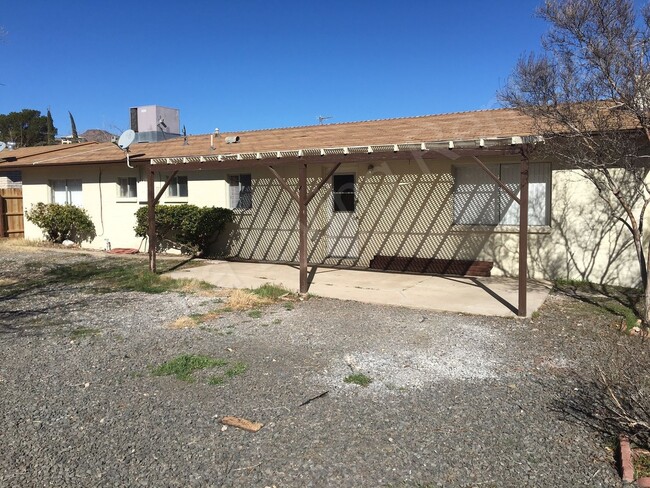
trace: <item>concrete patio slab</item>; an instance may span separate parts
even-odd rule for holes
[[[516,316],[518,292],[516,279],[499,277],[481,278],[418,275],[359,270],[337,269],[311,266],[309,276],[311,284],[309,294],[337,299],[431,310],[495,316]],[[205,265],[176,271],[166,274],[173,278],[187,278],[201,280],[224,288],[255,288],[266,283],[281,285],[291,291],[298,291],[299,271],[298,266],[279,264],[218,261],[206,261]],[[543,282],[528,280],[528,311],[529,316],[542,305],[550,290],[550,285]]]

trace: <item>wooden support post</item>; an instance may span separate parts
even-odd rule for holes
[[[309,287],[307,270],[308,266],[307,258],[308,250],[308,215],[307,208],[309,203],[337,169],[341,163],[337,163],[330,171],[316,186],[312,192],[307,192],[306,162],[300,162],[298,166],[299,176],[299,187],[298,192],[295,192],[281,175],[270,165],[268,167],[285,191],[298,203],[299,209],[299,255],[300,277],[300,293],[307,293]]]
[[[307,188],[306,163],[300,163],[299,166],[299,248],[300,274],[300,293],[307,293],[308,289],[307,270],[308,265],[307,258],[308,221],[307,220]]]
[[[528,241],[528,215],[529,193],[529,170],[528,159],[524,157],[520,166],[520,212],[519,235],[519,273],[518,296],[518,316],[522,317],[526,317],[527,313],[527,263]]]
[[[315,197],[319,190],[323,187],[326,182],[330,180],[330,179],[339,167],[340,167],[341,163],[337,163],[328,173],[325,177],[324,176],[317,185],[307,196],[307,205]]]
[[[156,248],[157,244],[156,239],[155,208],[155,191],[154,193],[155,174],[154,170],[150,167],[147,174],[148,216],[148,243],[149,265],[150,272],[156,272]]]
[[[5,218],[5,206],[4,199],[2,195],[0,195],[0,238],[6,237]]]
[[[296,202],[300,204],[300,199],[297,193],[290,187],[286,181],[272,166],[268,166],[269,169],[275,177],[282,187]]]
[[[177,175],[178,171],[174,171],[167,179],[164,184],[162,188],[159,191],[154,200],[154,204],[157,205],[172,181],[176,175]]]
[[[507,194],[517,203],[521,205],[520,198],[511,190],[505,185],[501,179],[497,176],[476,156],[471,156],[474,160],[495,183]]]

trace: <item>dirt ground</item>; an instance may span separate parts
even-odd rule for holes
[[[619,486],[609,437],[571,416],[569,401],[584,389],[595,366],[611,367],[614,354],[632,354],[646,362],[646,344],[609,326],[620,319],[564,294],[552,294],[534,319],[510,319],[437,313],[318,298],[278,302],[248,310],[230,310],[224,290],[180,290],[158,293],[106,289],[100,285],[108,277],[65,273],[69,269],[92,269],[103,255],[51,250],[2,248],[0,252],[0,438],[0,486],[367,486],[421,487],[438,486]],[[159,366],[182,355],[202,355],[218,360],[220,365],[194,372],[190,381],[153,374]],[[265,424],[257,434],[222,425],[219,421],[229,414]],[[344,381],[351,375],[362,375],[371,381],[366,387]]]

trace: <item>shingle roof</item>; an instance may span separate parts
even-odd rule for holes
[[[490,110],[332,124],[223,133],[214,138],[215,150],[211,149],[211,135],[188,136],[186,145],[181,137],[162,142],[133,144],[130,149],[131,161],[147,161],[154,158],[165,158],[253,152],[264,152],[336,147],[429,142],[532,135],[532,124],[529,118],[512,109]],[[0,168],[51,165],[112,163],[125,161],[124,153],[112,143],[88,143],[84,144],[21,149],[0,153]],[[239,143],[226,144],[227,136],[239,136]]]

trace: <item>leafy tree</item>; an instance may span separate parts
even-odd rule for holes
[[[79,140],[75,121],[74,120],[73,116],[69,110],[69,115],[70,119],[72,136],[72,142],[75,143],[79,142]]]
[[[32,222],[43,230],[43,232],[50,241],[61,244],[64,240],[68,239],[78,243],[85,240],[92,241],[96,236],[96,229],[91,219],[86,210],[69,204],[62,205],[53,203],[52,204],[38,203],[24,214],[28,221]]]
[[[543,53],[521,56],[507,86],[499,94],[502,101],[532,118],[536,132],[546,139],[540,150],[555,160],[580,170],[582,175],[592,183],[614,218],[629,231],[634,243],[637,263],[645,293],[645,324],[650,323],[650,287],[648,281],[648,263],[644,250],[644,215],[650,200],[647,162],[650,137],[650,6],[646,5],[639,15],[631,0],[547,0],[537,12],[540,17],[550,23],[550,30],[542,39]]]
[[[49,108],[48,107],[46,119],[47,117],[47,144],[50,145],[55,144],[55,140],[56,130],[54,127],[52,116]]]
[[[8,114],[0,114],[0,140],[16,142],[17,147],[26,147],[46,144],[48,139],[47,128],[47,117],[43,116],[39,111],[30,109],[24,109],[20,112],[12,112]],[[52,127],[56,133],[56,128]]]
[[[233,221],[233,212],[229,209],[214,207],[200,207],[193,205],[183,204],[181,205],[157,205],[155,215],[157,238],[159,242],[164,240],[184,252],[188,251],[193,254],[208,254],[210,246],[216,239],[227,223]],[[134,229],[137,236],[143,237],[147,236],[148,228],[148,207],[140,207],[136,213],[137,224]]]

